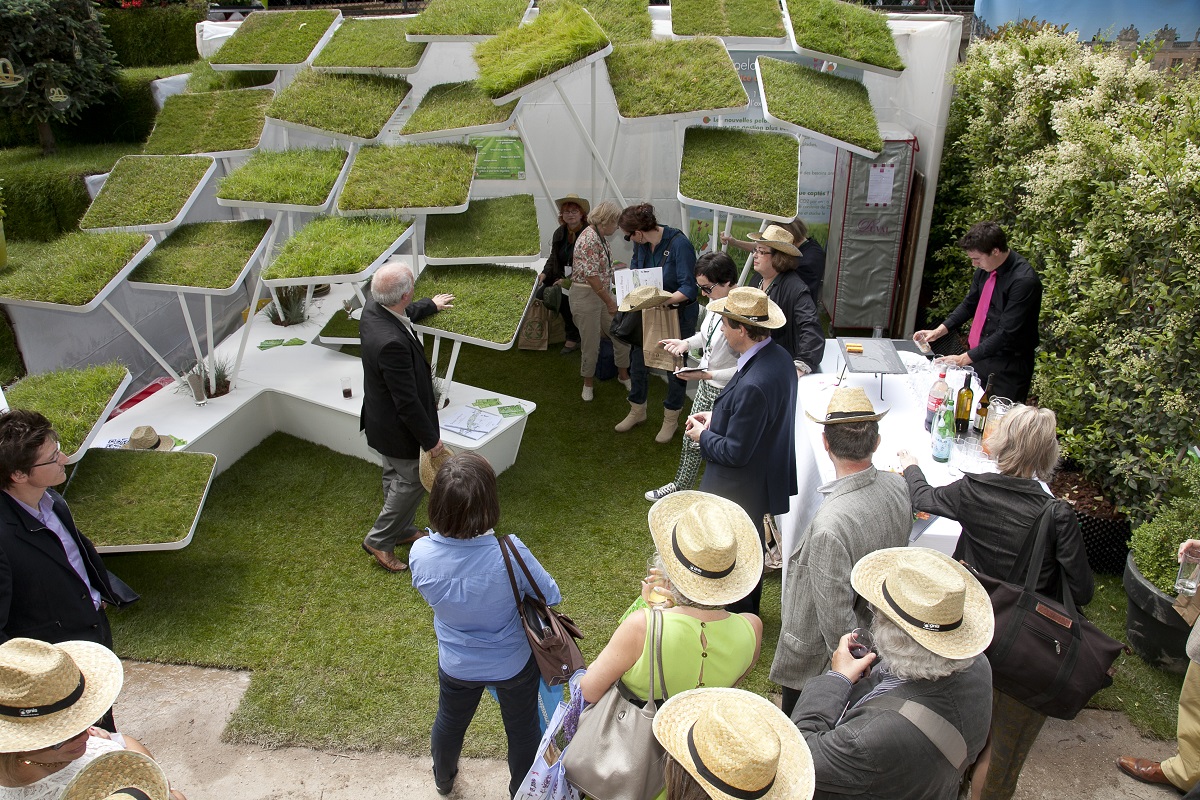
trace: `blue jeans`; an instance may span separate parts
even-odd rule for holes
[[[496,681],[462,681],[449,676],[439,668],[439,704],[431,735],[431,748],[435,780],[440,783],[450,782],[457,774],[459,759],[465,734],[487,685],[495,686],[508,743],[508,763],[510,775],[509,794],[515,796],[536,756],[541,737],[538,708],[538,696],[540,673],[532,653],[528,662],[518,674],[506,680]]]
[[[649,372],[645,365],[643,349],[635,346],[630,353],[630,368],[631,387],[627,400],[633,404],[642,404],[647,402],[648,392]],[[670,410],[678,410],[683,408],[688,383],[672,375],[667,377],[667,395],[663,406]],[[693,303],[680,309],[680,339],[687,339],[695,333],[699,307]]]

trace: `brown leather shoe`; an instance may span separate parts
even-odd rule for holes
[[[364,551],[373,556],[380,566],[390,572],[395,573],[407,570],[407,564],[399,560],[392,554],[370,547],[365,542],[361,545]]]
[[[1120,771],[1138,780],[1146,783],[1173,786],[1170,780],[1164,775],[1159,762],[1146,759],[1124,756],[1117,758],[1116,763]]]

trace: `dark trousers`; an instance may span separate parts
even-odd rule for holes
[[[751,591],[741,599],[726,605],[726,610],[730,613],[752,613],[756,615],[760,615],[760,610],[763,582],[761,573],[758,580]],[[763,518],[766,512],[758,509],[745,509],[756,525],[761,546],[765,549],[765,532],[763,528]],[[704,490],[703,483],[700,490]],[[721,494],[717,490],[716,494]]]
[[[795,707],[801,695],[802,691],[785,686],[781,686],[782,692],[781,705],[780,707],[784,714],[790,718]]]
[[[501,681],[462,681],[449,676],[439,668],[439,704],[431,735],[431,748],[435,780],[443,784],[451,781],[458,772],[458,764],[465,733],[474,715],[485,687],[491,685],[495,687],[508,742],[508,764],[510,773],[509,794],[515,796],[536,756],[541,737],[538,709],[538,698],[540,673],[533,655],[517,676]]]
[[[649,369],[645,366],[643,349],[639,346],[630,349],[630,366],[631,388],[627,398],[630,403],[637,404],[646,404],[649,390]],[[671,410],[677,410],[682,409],[686,395],[686,389],[687,383],[672,375],[667,377],[668,387],[664,407]]]

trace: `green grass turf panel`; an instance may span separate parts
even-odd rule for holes
[[[652,22],[645,0],[584,0],[578,4],[587,9],[606,34],[611,42],[615,44],[650,40],[652,33]],[[538,6],[544,13],[565,0],[539,0]]]
[[[313,66],[364,68],[411,68],[416,66],[425,50],[427,43],[411,43],[406,40],[405,33],[412,21],[405,19],[385,19],[351,18],[345,20],[313,62]]]
[[[770,215],[794,217],[796,211],[796,188],[798,176],[799,142],[790,135],[744,132],[730,129],[688,128],[685,135],[679,182],[680,192],[687,198]]]
[[[65,493],[76,523],[97,546],[117,546],[179,542],[187,537],[199,509],[208,481],[216,462],[216,457],[205,453],[168,453],[98,449],[91,449],[77,465]]]
[[[274,97],[271,90],[239,90],[176,95],[167,99],[156,121],[155,126],[146,144],[145,153],[155,155],[176,155],[245,150],[257,147],[264,126],[266,109]]]
[[[225,289],[231,287],[255,251],[270,225],[269,220],[248,220],[232,222],[207,222],[179,226],[141,262],[130,275],[130,280],[139,282],[216,289]]]
[[[500,123],[509,119],[515,108],[517,100],[497,107],[474,81],[435,85],[428,91],[401,130],[402,135]]]
[[[341,210],[373,210],[456,207],[467,202],[474,171],[476,151],[472,146],[455,144],[407,144],[409,145],[365,147],[359,150],[338,201]]]
[[[9,257],[7,266],[0,270],[0,297],[77,306],[87,305],[119,273],[149,240],[149,236],[139,233],[114,232],[91,234],[75,231],[48,243],[30,242],[12,242],[8,244]]]
[[[467,211],[457,215],[439,215],[428,217],[425,238],[425,250],[427,257],[450,258],[480,256],[516,256],[537,255],[541,249],[535,202],[533,195],[515,195],[511,196],[471,201]]]
[[[407,32],[414,35],[467,36],[491,36],[519,25],[529,4],[527,0],[490,0],[483,2],[476,0],[430,0],[423,12],[410,22]]]
[[[321,38],[336,18],[337,12],[333,10],[306,10],[298,11],[252,12],[237,30],[209,60],[214,64],[264,64],[295,64],[305,61]]]
[[[61,451],[71,456],[80,448],[126,376],[126,368],[117,362],[80,369],[67,369],[24,378],[6,390],[6,398],[11,408],[37,410],[49,419],[58,435]]]
[[[365,271],[412,223],[396,219],[380,219],[365,217],[318,217],[288,240],[278,255],[263,272],[262,277],[269,280],[295,278],[352,275]]]
[[[359,321],[350,317],[344,309],[337,309],[319,333],[322,337],[355,338],[359,337]]]
[[[412,87],[402,79],[369,75],[347,75],[314,72],[310,70],[301,73],[269,106],[267,115],[273,118],[331,132],[368,139],[377,137]]]
[[[186,88],[189,93],[199,93],[257,87],[271,83],[277,75],[275,71],[261,70],[215,71],[207,61],[202,60],[193,64]]]
[[[257,151],[241,166],[218,182],[217,194],[218,198],[251,202],[316,206],[324,204],[333,188],[348,156],[347,152],[339,149],[319,150],[310,148],[281,151]]]
[[[476,46],[473,56],[479,68],[478,83],[485,93],[492,98],[499,98],[605,48],[609,44],[606,34],[585,10],[573,3],[564,1],[551,10],[540,13],[532,23],[523,27],[508,30],[495,37]]]
[[[616,46],[607,60],[610,80],[620,113],[625,119],[744,106],[750,101],[732,61],[719,40],[707,38],[688,41],[657,41]]]
[[[423,319],[420,325],[502,344],[513,341],[531,294],[537,273],[529,269],[492,265],[442,265],[426,267],[418,278],[414,296],[420,298],[448,292],[456,297],[455,307]]]
[[[811,69],[799,64],[761,56],[758,61],[768,108],[776,118],[848,143],[876,152],[882,151],[883,142],[878,132],[878,124],[866,87],[860,82]]]
[[[114,166],[102,189],[80,222],[80,228],[88,229],[168,223],[179,214],[213,162],[211,158],[180,156],[131,157],[123,158]]]
[[[672,0],[671,7],[672,30],[676,35],[691,36],[701,35],[781,38],[786,36],[780,4],[775,0]]]
[[[789,0],[788,8],[797,45],[806,49],[898,71],[904,68],[885,17],[869,8],[840,0]]]

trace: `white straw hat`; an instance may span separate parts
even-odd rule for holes
[[[815,417],[806,410],[805,412],[809,419],[823,425],[856,422],[877,421],[888,413],[887,409],[877,414],[863,387],[840,386],[834,389],[824,419]]]
[[[689,490],[672,493],[656,502],[648,512],[649,528],[672,585],[690,600],[703,605],[724,605],[743,599],[761,579],[763,564],[762,547],[756,527],[743,509],[732,501],[707,493]]]
[[[643,310],[664,305],[670,298],[672,294],[651,285],[644,285],[636,288],[629,292],[619,306],[617,310],[626,312]]]
[[[167,776],[154,760],[138,752],[122,750],[102,754],[85,766],[71,781],[63,792],[59,800],[169,800],[170,792]]]
[[[777,225],[769,225],[763,233],[752,232],[747,235],[750,239],[758,243],[793,256],[798,256],[800,252],[794,241],[793,233]]]
[[[709,311],[745,324],[768,329],[780,328],[786,324],[786,318],[780,307],[775,303],[760,289],[749,287],[735,287],[729,291],[726,297],[710,301],[707,306]]]
[[[427,492],[431,491],[436,474],[443,464],[456,454],[449,446],[443,445],[443,450],[437,457],[431,456],[429,452],[422,449],[420,453],[419,464],[419,479]]]

